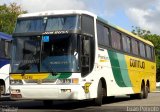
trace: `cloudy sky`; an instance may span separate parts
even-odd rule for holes
[[[153,33],[160,34],[159,28],[160,24],[160,0],[0,0],[0,4],[8,4],[12,2],[15,2],[21,5],[23,9],[28,11],[29,12],[33,12],[51,10],[55,10],[60,9],[58,10],[65,9],[81,9],[90,11],[102,17],[111,23],[119,26],[130,31],[132,30],[132,26],[137,26],[143,28],[141,29],[149,30]]]

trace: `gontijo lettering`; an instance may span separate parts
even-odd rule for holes
[[[130,67],[135,67],[145,69],[145,62],[143,61],[132,59],[130,59]]]

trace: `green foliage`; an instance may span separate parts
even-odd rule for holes
[[[134,34],[139,36],[147,40],[151,41],[154,45],[155,49],[156,60],[157,72],[157,76],[156,74],[157,77],[156,78],[157,82],[160,81],[160,35],[155,34],[151,34],[151,32],[146,30],[144,30],[139,27],[133,27],[134,29],[133,28],[132,33],[134,33]]]
[[[157,73],[157,78],[156,76],[157,81],[160,81],[160,36],[155,34],[151,34],[149,35],[144,35],[144,39],[146,39],[150,41],[154,44],[155,48],[156,59]]]
[[[7,6],[6,4],[2,5],[0,5],[0,32],[4,32],[9,34],[13,34],[12,33],[14,30],[15,25],[16,21],[16,20],[18,16],[19,15],[23,13],[26,13],[26,11],[23,11],[20,5],[17,5],[16,3],[12,3]]]
[[[150,35],[152,33],[150,31],[144,30],[139,27],[136,27],[132,26],[133,30],[132,29],[132,33],[139,36],[143,38],[145,35]]]

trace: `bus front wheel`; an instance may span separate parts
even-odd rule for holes
[[[0,84],[0,98],[1,96],[1,95],[5,94],[5,85],[4,84]]]
[[[98,85],[97,94],[97,98],[95,100],[95,105],[97,106],[101,106],[102,104],[103,95],[102,90],[102,82],[100,81]]]

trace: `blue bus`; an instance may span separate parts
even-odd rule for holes
[[[0,32],[0,96],[3,95],[9,94],[9,77],[10,61],[10,50],[11,46],[12,36],[4,33]]]

